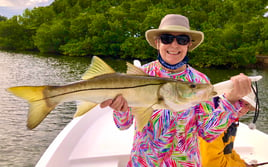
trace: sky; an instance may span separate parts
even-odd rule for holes
[[[21,15],[26,8],[31,9],[35,7],[43,6],[47,6],[51,4],[54,0],[0,0],[0,15],[5,17],[10,18],[15,15]],[[268,17],[268,12],[264,14],[264,17]],[[267,9],[268,7],[268,6],[266,7]]]
[[[51,4],[54,0],[0,0],[0,15],[5,17],[10,18],[15,15],[21,15],[26,8],[31,9],[35,7],[43,6],[47,6]]]

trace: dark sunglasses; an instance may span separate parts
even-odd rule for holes
[[[179,45],[187,45],[190,41],[190,37],[187,35],[180,35],[176,36],[169,34],[163,34],[161,35],[160,36],[161,42],[164,44],[171,44],[173,41],[175,37],[177,42]]]

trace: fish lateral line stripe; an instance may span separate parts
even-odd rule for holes
[[[52,96],[51,96],[37,100],[33,101],[34,102],[35,102],[48,99],[50,98],[54,98],[60,96],[62,96],[68,94],[79,92],[85,91],[96,90],[105,90],[110,89],[108,90],[119,89],[125,89],[136,88],[150,86],[157,85],[161,85],[164,83],[160,83],[156,84],[148,84],[133,86],[125,87],[111,88],[107,87],[109,88],[94,88],[84,89],[73,91],[60,94]]]

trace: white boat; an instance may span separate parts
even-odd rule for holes
[[[256,129],[253,130],[248,127],[249,126],[240,122],[238,127],[237,134],[234,145],[235,150],[239,153],[240,157],[250,164],[254,163],[257,164],[267,163],[266,165],[261,165],[266,167],[268,166],[268,139],[268,135]]]
[[[84,115],[84,116],[73,119],[59,134],[45,152],[35,167],[125,167],[129,159],[134,133],[134,127],[124,131],[120,131],[115,125],[113,121],[112,110],[109,108],[102,109],[98,106],[92,110]],[[258,130],[250,130],[247,125],[240,123],[235,144],[235,148],[237,151],[246,162],[255,162],[260,163],[268,161],[268,135]],[[267,164],[262,166],[268,166]]]
[[[113,121],[112,110],[108,107],[102,109],[98,106],[89,112],[82,116],[74,119],[64,128],[54,140],[45,152],[35,167],[106,167],[125,167],[129,159],[131,149],[134,135],[134,130],[133,125],[129,130],[121,131],[118,129]]]

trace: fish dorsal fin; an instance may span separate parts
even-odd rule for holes
[[[107,64],[101,59],[99,57],[95,56],[93,56],[90,67],[88,69],[84,74],[82,77],[83,80],[86,80],[97,76],[100,75],[112,73],[115,73],[115,71]]]
[[[127,63],[127,74],[134,75],[147,75],[145,76],[149,75],[147,74],[142,70],[139,68],[128,62]]]

